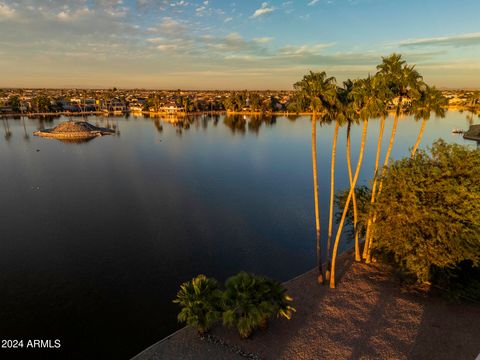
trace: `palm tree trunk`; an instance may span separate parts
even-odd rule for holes
[[[328,262],[326,272],[326,279],[329,280],[330,274],[331,263],[330,258],[331,258],[330,253],[332,233],[333,221],[334,196],[335,174],[335,162],[336,148],[339,128],[340,126],[338,119],[335,126],[332,145],[331,156],[331,173],[330,192],[329,215],[328,233],[327,242],[327,256]]]
[[[359,246],[359,236],[357,228],[358,216],[356,198],[355,192],[354,190],[352,197],[353,208],[354,218],[354,225],[355,247],[355,261],[361,261]],[[352,169],[351,162],[351,150],[350,141],[351,125],[351,121],[348,122],[347,131],[346,154],[348,171],[349,179],[349,183],[352,187],[353,179]]]
[[[315,214],[316,236],[316,250],[317,260],[318,274],[317,281],[319,284],[323,284],[323,279],[322,258],[321,254],[320,221],[319,203],[318,196],[318,188],[317,165],[316,142],[316,113],[312,117],[312,162],[313,176],[314,198]]]
[[[371,200],[370,204],[373,205],[375,201],[375,199],[377,184],[379,164],[381,152],[381,144],[382,144],[384,128],[386,119],[385,116],[382,116],[381,120],[377,146],[376,158],[375,162],[373,182],[371,196]],[[368,241],[370,236],[371,224],[373,215],[370,211],[367,223],[365,239],[364,247],[362,256],[365,260],[367,257]]]
[[[414,157],[420,143],[426,124],[426,119],[423,119],[421,127],[415,144],[412,150],[411,155],[412,159]]]
[[[335,272],[336,260],[338,249],[339,242],[343,227],[350,202],[353,196],[354,191],[356,183],[358,179],[359,174],[363,158],[367,132],[368,124],[368,117],[364,122],[362,134],[361,143],[357,165],[348,196],[343,210],[342,217],[339,224],[337,231],[332,254],[332,261],[330,281],[330,287],[335,289]]]
[[[386,169],[388,165],[390,155],[392,150],[399,118],[399,112],[397,111],[395,115],[389,144],[382,169],[379,183],[379,187],[377,195],[377,199],[380,195],[382,190],[383,184],[381,177]],[[368,241],[367,254],[366,263],[371,263],[371,247],[373,239],[374,227],[376,220],[376,213],[374,213],[370,227],[371,227],[370,233],[370,237]]]

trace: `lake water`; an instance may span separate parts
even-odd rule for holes
[[[61,339],[61,350],[11,350],[9,354],[80,359],[127,359],[179,328],[176,319],[178,308],[171,302],[180,284],[200,273],[215,277],[221,281],[241,270],[268,275],[284,281],[310,269],[315,265],[315,247],[311,155],[311,126],[309,117],[293,119],[279,117],[263,121],[202,117],[192,119],[189,129],[178,128],[165,120],[132,117],[89,117],[90,123],[117,128],[117,135],[98,138],[86,143],[64,143],[58,140],[34,137],[32,131],[53,126],[67,118],[44,121],[36,119],[2,119],[0,142],[0,339]],[[330,153],[333,125],[325,125],[317,129],[318,171],[323,231],[327,229]],[[468,128],[465,114],[450,111],[445,119],[430,119],[421,146],[441,137],[448,141],[476,145],[450,133],[453,128]],[[416,138],[421,123],[410,118],[400,120],[392,156],[398,158],[407,155]],[[358,184],[366,184],[372,175],[379,120],[370,120],[364,164]],[[339,135],[337,158],[337,189],[346,188],[348,181],[345,165],[345,127]],[[352,160],[355,165],[361,129],[355,125],[352,130]],[[383,150],[385,151],[393,119],[387,119]]]

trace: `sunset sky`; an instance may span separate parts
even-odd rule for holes
[[[423,74],[427,82],[442,87],[480,87],[480,0],[446,1],[442,0],[315,0],[273,1],[239,0],[235,1],[199,0],[166,1],[162,0],[0,0],[0,87],[124,87],[208,89],[288,89],[308,70],[325,70],[340,81],[373,73],[382,56],[398,51]]]

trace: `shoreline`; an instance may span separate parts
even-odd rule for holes
[[[133,111],[124,112],[120,114],[116,114],[113,112],[95,111],[75,112],[71,112],[63,111],[61,112],[50,112],[28,113],[12,113],[0,114],[0,117],[35,117],[42,116],[40,117],[53,116],[59,116],[78,117],[88,115],[93,115],[97,116],[99,115],[108,116],[123,117],[128,114],[129,115],[148,115],[156,117],[159,116],[186,117],[192,115],[222,115],[228,113],[225,111],[209,111],[195,112],[172,114],[161,112],[157,112],[143,111],[139,112]]]
[[[154,351],[158,346],[176,336],[182,336],[183,333],[187,332],[193,328],[187,325],[186,325],[159,340],[138,353],[129,360],[145,360],[149,358],[145,356],[147,356]],[[340,279],[343,275],[347,267],[352,264],[353,260],[354,248],[349,248],[339,255],[338,260],[338,275]],[[313,273],[315,274],[314,277],[316,279],[318,269],[315,267],[291,278],[281,283],[288,288],[288,286],[296,281],[305,277]],[[323,285],[318,285],[321,289],[322,287],[328,288],[328,282]],[[323,267],[326,268],[327,262],[323,263]]]
[[[296,112],[282,111],[270,112],[248,111],[238,111],[217,110],[213,111],[201,111],[184,113],[186,112],[180,112],[176,114],[172,114],[163,112],[156,112],[144,111],[138,112],[134,111],[130,111],[119,114],[116,114],[112,112],[96,111],[74,112],[63,111],[61,112],[49,112],[27,113],[12,113],[0,114],[1,118],[10,117],[15,117],[52,116],[70,116],[68,117],[91,115],[118,116],[124,116],[127,114],[134,115],[138,114],[147,115],[155,117],[161,116],[176,117],[184,117],[200,115],[234,115],[257,116],[311,116],[315,114],[312,112]],[[448,110],[457,111],[469,111],[466,106],[451,105],[446,107]]]
[[[350,254],[343,259],[337,290],[317,285],[315,268],[284,283],[294,300],[297,311],[292,320],[272,319],[267,331],[256,331],[251,339],[242,341],[234,330],[215,325],[207,336],[200,338],[194,328],[184,327],[150,346],[131,358],[131,360],[148,360],[177,358],[203,360],[220,358],[225,359],[336,359],[377,358],[455,358],[460,360],[474,359],[478,354],[476,336],[480,331],[480,323],[470,320],[480,316],[480,306],[468,302],[449,303],[443,299],[415,288],[401,285],[389,267],[378,264],[371,265],[355,262]]]
[[[28,113],[15,113],[1,114],[0,116],[3,117],[22,117],[43,116],[43,117],[50,116],[75,116],[94,115],[98,115],[105,114],[104,112],[100,111],[77,112],[74,113],[70,112],[65,111],[61,112],[50,112]]]

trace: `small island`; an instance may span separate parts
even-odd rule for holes
[[[471,125],[468,131],[464,133],[463,138],[469,140],[480,141],[480,125],[478,124],[476,125]]]
[[[61,140],[84,140],[91,139],[95,137],[100,136],[114,134],[115,132],[114,130],[107,128],[97,127],[87,122],[83,121],[67,121],[61,123],[54,128],[37,131],[33,133],[36,137],[37,136],[60,139]]]

